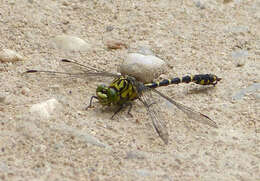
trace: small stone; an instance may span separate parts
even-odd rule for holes
[[[260,90],[260,83],[255,83],[250,86],[239,91],[233,96],[232,97],[233,100],[237,100],[242,99],[245,95],[255,93],[259,90]]]
[[[60,143],[56,143],[53,147],[54,147],[54,149],[58,150],[64,148],[64,145],[61,141]]]
[[[142,54],[143,55],[153,55],[154,54],[152,50],[148,47],[144,46],[140,46],[142,47],[139,47],[138,53]]]
[[[165,72],[166,68],[166,63],[162,60],[161,59],[151,55],[148,55],[148,56],[136,53],[132,53],[128,55],[126,59],[120,67],[120,73],[124,75],[129,75],[135,77],[136,79],[145,83],[147,82],[151,82],[161,74]]]
[[[239,67],[240,67],[244,66],[246,61],[244,60],[246,59],[238,59],[236,62],[236,66]]]
[[[153,171],[146,169],[140,169],[136,170],[136,173],[141,176],[145,177],[154,175]]]
[[[119,49],[128,48],[126,44],[122,42],[118,41],[110,40],[111,41],[107,41],[106,44],[107,48],[110,49]]]
[[[232,58],[235,59],[236,63],[235,61],[237,67],[240,67],[244,65],[246,61],[246,57],[247,58],[249,53],[247,52],[249,51],[241,50],[236,50],[238,51],[233,51],[232,54]]]
[[[239,34],[244,34],[248,32],[250,32],[250,28],[247,26],[230,26],[232,27],[227,27],[227,31],[232,33]]]
[[[69,6],[69,3],[67,1],[63,1],[62,4],[64,6]]]
[[[107,26],[106,28],[106,32],[110,32],[113,31],[114,27],[112,26]]]
[[[23,87],[21,91],[21,94],[27,96],[29,95],[30,89],[27,87]]]
[[[140,153],[132,151],[128,151],[130,152],[127,152],[125,159],[143,159],[146,157]]]
[[[67,51],[87,51],[90,47],[90,45],[86,42],[83,40],[79,38],[74,36],[64,35],[58,35],[52,40],[52,44],[54,44],[54,47],[60,49]]]
[[[32,105],[30,109],[30,112],[38,116],[43,119],[49,119],[54,112],[55,111],[57,111],[61,104],[55,99],[53,98],[54,99],[50,99],[44,102]]]
[[[249,54],[248,51],[242,50],[236,50],[238,51],[233,51],[232,54],[232,58],[236,59],[241,58],[248,57]]]
[[[0,53],[0,62],[11,62],[22,61],[26,59],[21,55],[14,51],[9,49],[3,49]]]
[[[195,1],[194,2],[196,6],[197,7],[201,9],[205,9],[205,7],[204,3],[203,3],[200,1],[197,0]]]
[[[223,0],[223,3],[226,4],[232,2],[234,0]]]
[[[75,128],[72,127],[68,125],[61,123],[63,124],[56,124],[52,126],[52,130],[53,129],[57,131],[62,131],[60,132],[65,133],[74,137],[87,144],[91,144],[96,146],[105,148],[110,149],[110,146],[105,143],[102,142],[97,138],[92,135]]]
[[[148,177],[161,176],[166,176],[165,172],[161,171],[158,171],[146,169],[145,168],[143,169],[136,169],[135,172],[137,175],[144,177]]]

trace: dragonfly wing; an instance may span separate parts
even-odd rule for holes
[[[62,75],[66,76],[84,78],[94,76],[112,77],[116,78],[121,76],[120,75],[112,73],[107,72],[102,70],[99,70],[90,66],[85,65],[81,64],[76,61],[72,60],[62,59],[61,62],[65,65],[67,66],[68,71],[63,72],[55,71],[36,70],[29,70],[23,73],[45,73],[51,75]],[[69,72],[73,70],[79,70],[76,72]]]
[[[94,76],[112,77],[116,78],[120,77],[120,75],[107,72],[90,72],[76,73],[62,72],[56,71],[52,71],[36,70],[29,70],[25,72],[22,74],[31,73],[45,73],[51,75],[62,75],[71,77],[75,77],[84,78]]]
[[[89,65],[85,65],[80,63],[75,60],[62,59],[60,60],[63,65],[68,67],[70,68],[74,67],[72,68],[76,70],[77,69],[81,71],[82,72],[106,72],[106,71],[92,67]]]
[[[164,98],[181,110],[190,118],[199,122],[210,126],[216,128],[218,128],[217,124],[211,119],[207,116],[201,113],[196,111],[191,108],[181,104],[175,101],[162,93],[155,89],[151,89],[162,97]]]
[[[139,95],[139,100],[144,104],[149,115],[152,121],[153,126],[160,137],[164,142],[166,144],[168,144],[168,136],[169,138],[168,132],[165,121],[163,118],[164,117],[158,105],[154,100],[152,97],[152,92],[150,91],[144,91],[140,97]]]

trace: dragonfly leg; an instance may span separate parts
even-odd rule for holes
[[[85,108],[85,110],[89,110],[87,109],[93,107],[92,105],[93,99],[98,99],[98,97],[96,96],[92,96],[90,100],[90,101],[89,105]]]
[[[131,114],[131,111],[133,106],[131,102],[127,102],[126,105],[127,106],[129,106],[128,113],[129,116],[132,117],[134,116]]]
[[[133,115],[131,113],[132,107],[132,103],[130,102],[128,102],[124,104],[119,107],[112,116],[111,118],[112,120],[117,113],[118,113],[124,108],[129,106],[128,112],[127,112],[129,116],[133,117]]]
[[[115,112],[112,116],[111,119],[113,119],[115,115],[119,113],[124,107],[125,106],[121,105],[120,106]]]

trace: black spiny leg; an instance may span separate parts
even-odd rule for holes
[[[134,116],[131,114],[131,111],[133,106],[131,102],[127,102],[126,105],[127,106],[129,106],[128,113],[129,116],[132,117]]]
[[[130,102],[128,102],[122,105],[120,105],[120,106],[115,112],[112,116],[111,119],[113,119],[115,115],[119,113],[122,109],[129,106],[128,112],[128,116],[129,114],[132,118],[133,116],[131,113],[132,107],[132,103]]]
[[[90,100],[90,101],[89,105],[84,109],[87,110],[87,109],[92,107],[92,103],[94,98],[97,99],[99,98],[96,96],[92,96]]]
[[[112,116],[111,119],[113,119],[115,115],[121,111],[124,107],[125,106],[121,105],[120,106],[115,112]]]

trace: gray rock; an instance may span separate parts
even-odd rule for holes
[[[23,56],[12,50],[8,49],[3,49],[0,53],[0,62],[14,62],[19,61],[23,61],[26,59]]]
[[[110,32],[113,31],[114,27],[110,25],[106,27],[106,32]]]
[[[145,177],[154,175],[153,171],[146,169],[140,169],[136,170],[136,173],[141,176]]]
[[[144,46],[140,46],[142,47],[139,47],[138,52],[139,53],[143,55],[153,55],[154,54],[152,50],[148,47]]]
[[[136,53],[129,53],[126,59],[120,67],[120,73],[124,75],[129,75],[134,77],[138,80],[144,82],[151,82],[161,74],[165,72],[166,68],[166,63],[162,60],[161,59],[151,55],[144,55]]]
[[[233,51],[232,54],[232,58],[236,59],[241,58],[248,57],[249,54],[248,51],[244,50],[235,50],[237,51]]]
[[[135,170],[136,175],[144,177],[151,177],[160,176],[167,177],[166,173],[165,172],[156,170],[157,171],[153,170],[150,170],[145,168],[143,169],[139,169]]]
[[[243,66],[245,64],[246,60],[245,60],[248,56],[249,55],[248,51],[242,50],[235,50],[237,51],[233,51],[232,54],[232,58],[235,59],[236,66]]]
[[[48,119],[52,116],[51,115],[58,112],[60,107],[61,107],[61,105],[57,100],[53,98],[54,99],[51,99],[47,100],[47,101],[32,105],[30,109],[30,113],[31,113],[36,116],[40,117],[42,119]]]
[[[145,157],[145,155],[139,152],[135,151],[131,151],[127,152],[125,159],[144,159]]]
[[[202,2],[198,0],[194,1],[194,2],[196,6],[197,7],[201,9],[205,9],[205,4]]]
[[[52,126],[52,130],[53,129],[57,131],[60,131],[64,134],[74,135],[73,136],[81,141],[86,143],[87,144],[91,144],[100,147],[102,147],[110,149],[110,148],[107,144],[103,143],[93,136],[87,133],[69,126],[65,124],[56,124]]]
[[[52,41],[52,46],[53,44],[55,48],[61,49],[67,51],[87,51],[90,47],[90,45],[85,41],[79,38],[74,36],[64,35],[57,35]]]
[[[232,97],[233,100],[237,100],[241,99],[247,94],[251,94],[259,90],[260,90],[260,83],[255,83],[250,86],[246,88],[239,91],[234,95]]]
[[[227,30],[228,31],[232,33],[238,34],[242,33],[246,33],[250,31],[249,27],[245,26],[230,26],[232,27],[228,27]]]

